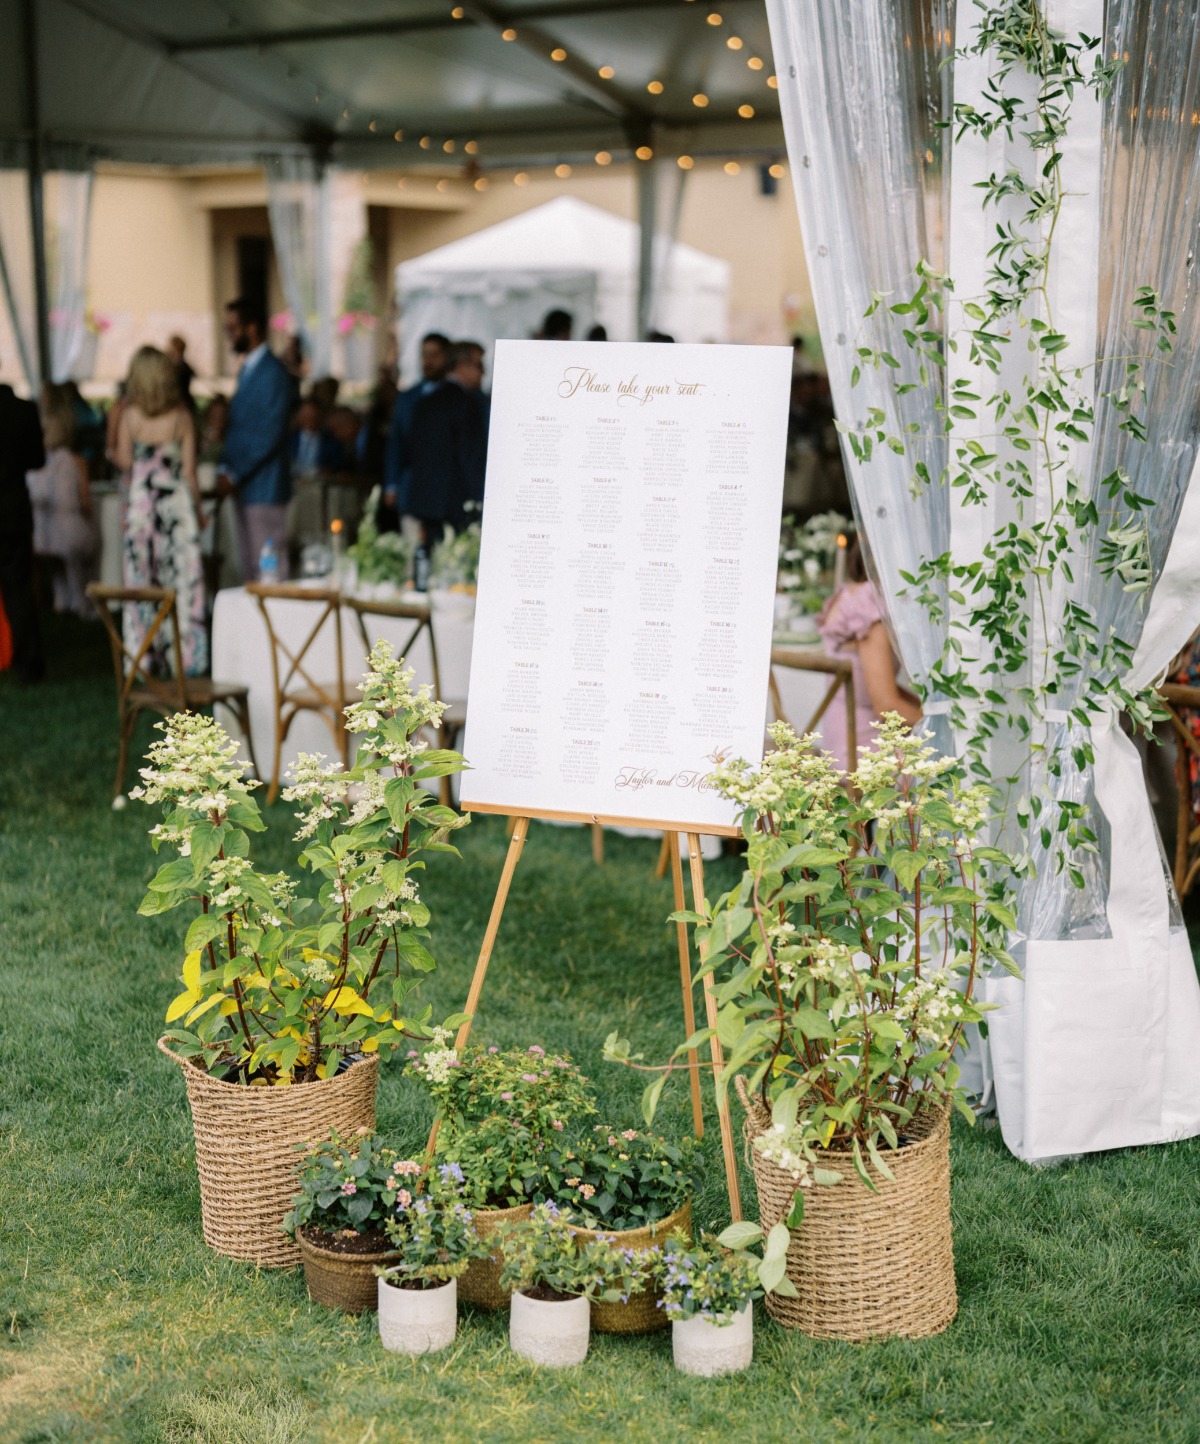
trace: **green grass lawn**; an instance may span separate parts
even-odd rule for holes
[[[594,1338],[587,1364],[566,1374],[540,1373],[509,1357],[504,1317],[464,1311],[454,1349],[420,1362],[383,1354],[372,1314],[355,1321],[307,1303],[300,1273],[264,1272],[214,1256],[202,1243],[189,1118],[181,1078],[153,1047],[180,965],[176,918],[138,919],[135,909],[152,869],[146,809],[109,810],[116,721],[99,629],[61,623],[52,633],[56,663],[49,683],[29,693],[0,678],[0,1441],[125,1440],[159,1444],[307,1444],[311,1441],[704,1440],[792,1441],[1027,1440],[1095,1441],[1200,1440],[1200,1141],[1090,1158],[1038,1173],[1010,1158],[996,1130],[954,1129],[954,1226],[961,1313],[938,1339],[853,1346],[814,1342],[778,1329],[760,1311],[754,1368],[737,1379],[689,1382],[672,1372],[669,1338]],[[605,867],[592,866],[586,833],[535,826],[515,883],[476,1029],[478,1041],[568,1048],[586,1064],[612,1120],[638,1122],[638,1078],[599,1060],[603,1037],[616,1026],[650,1056],[665,1054],[681,1031],[669,885],[653,881],[654,843],[610,837]],[[505,849],[502,821],[479,820],[461,836],[465,859],[438,858],[422,893],[432,905],[438,969],[426,995],[440,1014],[461,1007]],[[391,1067],[379,1087],[379,1126],[399,1147],[416,1148],[429,1123],[422,1097]],[[706,1140],[696,1215],[703,1226],[725,1223],[720,1151],[714,1128]],[[683,1082],[667,1091],[658,1120],[667,1132],[690,1126]],[[269,855],[280,866],[290,854],[288,810],[275,807]],[[733,876],[728,861],[709,872],[713,891]],[[742,1179],[749,1214],[755,1197],[748,1173]]]

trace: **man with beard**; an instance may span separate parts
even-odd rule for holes
[[[422,379],[413,386],[397,394],[393,408],[385,456],[382,494],[377,515],[377,525],[381,531],[399,529],[401,515],[413,511],[408,501],[412,474],[408,453],[413,415],[419,402],[437,390],[447,373],[451,343],[442,333],[430,332],[421,339]]]
[[[293,382],[290,374],[266,346],[266,315],[259,306],[243,297],[225,306],[225,332],[232,350],[243,359],[230,409],[218,487],[223,495],[232,492],[236,500],[240,562],[243,580],[256,579],[263,545],[270,540],[278,560],[280,580],[287,577],[286,517],[291,491],[290,459]]]

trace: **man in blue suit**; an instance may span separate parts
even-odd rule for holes
[[[292,376],[266,346],[266,316],[255,303],[240,297],[226,305],[225,332],[233,351],[244,358],[230,407],[228,428],[222,453],[219,487],[223,495],[232,491],[236,500],[240,561],[243,580],[256,579],[262,546],[270,539],[279,563],[279,578],[287,577],[286,517],[290,491],[291,416],[294,393]]]
[[[418,401],[436,390],[447,373],[451,341],[441,333],[431,332],[422,338],[421,347],[422,380],[397,395],[393,408],[384,461],[383,489],[377,519],[379,530],[398,530],[401,516],[409,510],[409,491],[411,483],[411,467],[408,454],[412,417]]]

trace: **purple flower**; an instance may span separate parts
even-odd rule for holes
[[[530,1083],[536,1083],[538,1080],[538,1075],[531,1073],[526,1073],[521,1075],[523,1081]]]
[[[512,1101],[514,1094],[510,1091],[502,1091],[499,1096],[502,1101]]]

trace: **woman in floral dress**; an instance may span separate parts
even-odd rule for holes
[[[114,459],[128,475],[124,544],[124,582],[127,587],[164,587],[176,590],[184,672],[189,676],[206,672],[209,661],[200,535],[202,527],[201,504],[196,467],[196,436],[193,418],[180,399],[176,369],[164,353],[152,347],[142,347],[133,358],[127,383],[126,404],[119,423]],[[126,605],[123,625],[125,645],[136,655],[157,610],[152,603]],[[161,629],[147,657],[147,665],[155,675],[169,675],[174,669],[169,628]]]

